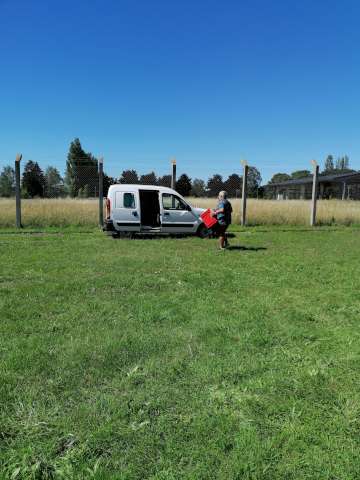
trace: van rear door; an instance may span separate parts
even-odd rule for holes
[[[138,191],[131,189],[127,190],[119,190],[115,191],[115,205],[113,209],[113,221],[115,229],[119,231],[140,231],[140,208]]]

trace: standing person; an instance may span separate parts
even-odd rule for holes
[[[231,223],[231,216],[232,208],[231,204],[227,199],[227,191],[221,191],[218,196],[219,202],[216,208],[216,211],[210,213],[211,217],[217,217],[217,223],[215,226],[216,232],[219,236],[220,247],[217,251],[221,251],[226,249],[230,247],[227,240],[226,231],[228,227]]]

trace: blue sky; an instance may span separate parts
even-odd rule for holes
[[[226,175],[241,169],[240,159],[245,158],[249,165],[257,166],[265,183],[275,173],[311,168],[310,158],[317,160],[322,170],[327,154],[350,157],[350,167],[360,170],[360,0],[278,0],[208,1],[196,0],[130,0],[60,0],[0,0],[0,88],[0,167],[13,161],[17,153],[23,153],[22,166],[29,159],[37,160],[41,166],[54,165],[63,173],[70,142],[78,136],[85,151],[104,156],[105,171],[117,177],[126,167],[165,174],[170,168],[170,157],[176,158],[179,173],[185,171],[192,177],[206,178],[217,171]]]

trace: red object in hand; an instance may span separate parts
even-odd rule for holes
[[[217,222],[217,218],[215,217],[211,217],[210,214],[210,209],[206,210],[201,216],[202,219],[206,226],[206,227],[210,228],[212,226]],[[212,210],[213,212],[216,210]]]

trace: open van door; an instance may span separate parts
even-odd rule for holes
[[[167,233],[196,233],[198,226],[197,217],[190,206],[179,196],[171,193],[162,193],[161,203],[162,213],[162,232]]]
[[[138,194],[138,191],[130,189],[129,190],[115,191],[115,205],[113,211],[113,223],[116,230],[120,231],[139,232],[140,230],[140,206]]]
[[[141,215],[141,229],[151,231],[161,231],[161,214],[160,207],[159,190],[151,190],[147,189],[145,190],[139,190],[140,199]]]

